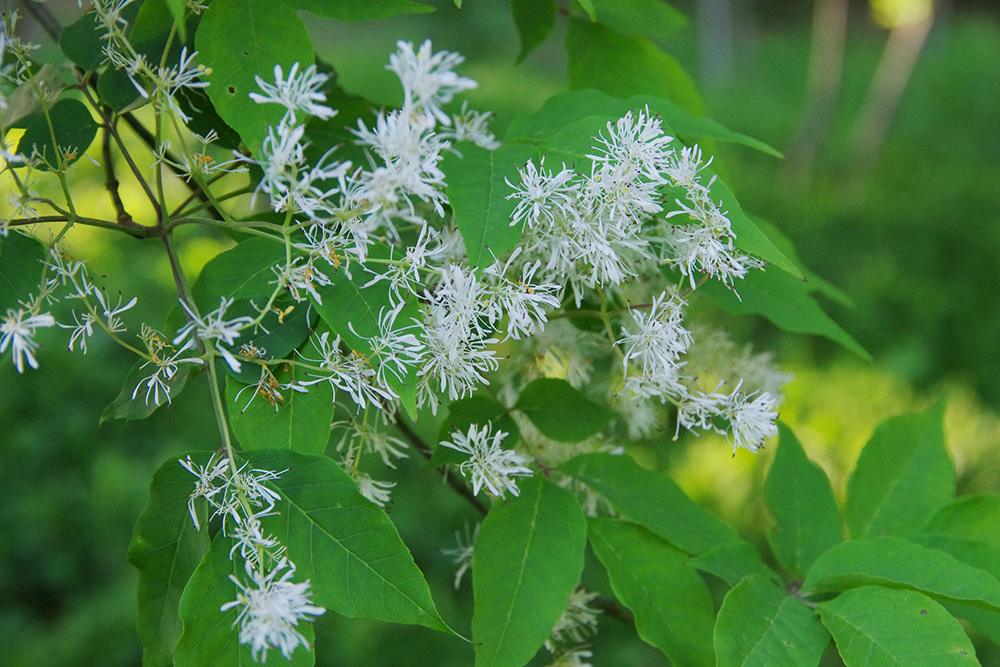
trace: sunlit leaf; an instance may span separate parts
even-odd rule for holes
[[[590,545],[607,571],[615,594],[635,615],[636,631],[643,640],[660,649],[670,658],[672,664],[710,667],[714,665],[712,646],[712,630],[714,619],[711,596],[704,582],[693,569],[686,565],[687,556],[640,526],[613,519],[592,518],[588,521]]]
[[[859,455],[856,467],[848,482],[845,510],[846,522],[852,537],[883,535],[906,535],[920,529],[936,511],[953,500],[955,493],[956,473],[944,443],[942,424],[944,407],[942,403],[922,413],[895,417],[880,425]]]
[[[572,494],[540,476],[520,482],[520,496],[493,507],[483,523],[476,541],[473,566],[473,584],[475,599],[472,624],[477,667],[521,667],[536,653],[561,615],[582,572],[586,533],[586,524],[582,510]]]
[[[727,594],[718,615],[715,627],[714,642],[718,667],[809,667],[818,665],[831,637],[812,610],[803,602],[784,592],[765,577],[755,575],[745,579]]]
[[[834,637],[839,651],[847,667],[893,667],[901,665],[916,667],[972,667],[980,664],[975,657],[975,649],[959,623],[936,602],[917,592],[869,586],[846,592],[834,599],[815,606],[823,623]]]
[[[640,525],[687,553],[700,555],[724,544],[737,541],[738,537],[733,529],[704,508],[693,502],[670,477],[639,467],[629,456],[601,453],[577,456],[561,466],[560,470],[583,483],[609,501],[621,517]]]

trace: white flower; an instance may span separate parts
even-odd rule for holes
[[[450,70],[464,61],[464,57],[457,53],[442,51],[432,54],[432,43],[428,40],[421,45],[419,51],[415,53],[412,43],[401,41],[397,42],[398,51],[390,56],[390,63],[386,68],[397,74],[403,86],[404,92],[403,111],[408,114],[424,114],[434,117],[443,125],[450,125],[451,119],[440,107],[452,100],[455,94],[476,87],[477,83],[471,79],[459,76]]]
[[[477,424],[472,424],[466,434],[454,432],[452,441],[441,441],[440,445],[468,454],[470,458],[458,466],[464,478],[467,472],[471,475],[474,495],[478,494],[481,488],[485,487],[490,496],[503,498],[506,491],[517,497],[519,493],[514,476],[531,476],[534,472],[524,465],[530,460],[515,450],[504,450],[501,446],[501,441],[509,434],[499,430],[492,434],[492,424],[488,423],[482,430]]]
[[[81,351],[85,354],[87,353],[87,343],[88,339],[93,333],[93,324],[98,320],[91,312],[85,312],[82,317],[82,323],[75,310],[72,311],[75,325],[68,325],[58,324],[62,328],[68,328],[73,329],[68,345],[68,350],[73,351],[79,341]]]
[[[384,464],[389,467],[395,469],[395,459],[408,458],[408,454],[404,451],[409,448],[406,442],[389,435],[374,423],[364,420],[360,421],[350,420],[333,422],[331,428],[343,427],[345,430],[337,445],[337,452],[342,451],[346,446],[348,450],[348,457],[356,459],[360,451],[366,449],[380,456]]]
[[[358,485],[359,492],[367,499],[383,508],[390,500],[391,489],[397,484],[394,482],[386,482],[374,480],[368,475],[364,473],[358,473],[355,479]]]
[[[530,159],[524,168],[519,168],[520,182],[517,186],[506,180],[507,184],[515,190],[506,198],[519,200],[511,217],[511,225],[520,224],[524,227],[530,228],[543,223],[546,228],[569,216],[571,209],[577,198],[578,186],[572,182],[576,174],[565,166],[557,173],[544,169],[544,155],[537,166]]]
[[[455,564],[458,568],[456,572],[454,584],[455,590],[459,589],[464,574],[471,568],[474,554],[474,547],[481,525],[477,523],[471,533],[467,524],[465,525],[464,532],[455,531],[457,547],[453,549],[449,549],[443,550],[443,554],[452,558]]]
[[[457,141],[470,141],[487,150],[494,150],[500,147],[500,143],[488,129],[488,125],[492,118],[493,113],[484,113],[468,109],[468,102],[464,101],[460,112],[453,117],[454,125],[453,129],[445,129],[439,132],[439,136]]]
[[[239,336],[242,328],[253,323],[254,319],[249,316],[240,316],[229,320],[225,319],[226,310],[232,305],[234,299],[222,297],[220,301],[220,306],[203,317],[196,315],[182,299],[181,304],[190,317],[190,321],[179,330],[173,341],[174,345],[184,344],[179,351],[184,351],[194,345],[192,334],[196,333],[197,337],[203,341],[211,341],[220,342],[231,347]],[[240,372],[241,364],[229,350],[217,345],[216,349],[234,372]]]
[[[597,628],[597,618],[601,612],[589,606],[589,603],[598,597],[597,593],[587,591],[579,586],[571,595],[566,608],[554,627],[545,643],[546,648],[555,654],[557,645],[573,642],[578,644],[594,634]]]
[[[320,90],[329,78],[327,74],[319,73],[315,65],[310,65],[300,73],[299,68],[300,64],[296,62],[291,67],[285,79],[281,65],[276,64],[274,68],[274,84],[267,83],[259,76],[255,76],[255,81],[265,95],[254,92],[249,93],[249,97],[259,104],[276,103],[286,107],[292,121],[295,121],[295,112],[299,111],[325,120],[333,117],[338,112],[318,102],[326,102],[326,96]]]
[[[33,314],[25,308],[8,309],[0,324],[0,354],[4,353],[10,345],[15,367],[19,373],[23,373],[25,361],[33,369],[38,369],[38,363],[34,355],[34,351],[39,345],[33,338],[36,328],[55,326],[55,320],[51,314]]]
[[[214,452],[209,460],[203,467],[194,463],[189,455],[183,460],[178,459],[178,463],[197,478],[194,491],[189,495],[188,506],[192,522],[196,530],[200,530],[200,524],[195,507],[195,503],[198,498],[210,499],[225,489],[225,484],[217,485],[214,480],[221,479],[226,480],[229,467],[229,459],[224,456],[217,459]]]
[[[300,620],[312,621],[309,617],[323,614],[326,609],[310,604],[310,582],[296,583],[290,581],[295,571],[295,565],[283,557],[269,573],[263,573],[252,566],[248,560],[245,566],[248,581],[244,583],[234,575],[229,576],[238,589],[237,599],[222,606],[219,611],[226,611],[234,607],[241,607],[233,627],[240,626],[239,643],[251,646],[253,659],[257,661],[266,661],[268,649],[279,648],[286,659],[290,659],[295,649],[300,645],[309,650],[308,640],[295,628]],[[279,578],[275,578],[281,570],[286,570]]]
[[[641,380],[655,382],[659,376],[674,374],[679,367],[679,357],[685,353],[692,342],[692,335],[682,324],[684,302],[678,295],[663,292],[652,301],[647,313],[635,306],[631,308],[631,314],[637,326],[635,333],[631,333],[622,326],[623,337],[615,343],[626,348],[623,360],[624,372],[627,379],[630,362],[641,362]]]
[[[779,414],[774,410],[775,404],[774,398],[767,392],[757,392],[750,394],[741,393],[739,384],[721,406],[721,415],[731,423],[727,434],[735,454],[736,448],[743,447],[752,452],[757,452],[767,439],[776,436],[778,432],[775,423]]]
[[[331,340],[327,331],[312,339],[313,345],[320,355],[320,359],[311,359],[300,354],[305,360],[317,363],[326,374],[309,373],[315,380],[304,381],[302,385],[307,386],[327,380],[333,389],[340,389],[349,393],[353,401],[362,409],[370,405],[378,406],[384,401],[390,401],[398,397],[390,388],[379,386],[375,381],[376,372],[363,354],[353,351],[347,354],[340,352],[341,340],[339,334]]]

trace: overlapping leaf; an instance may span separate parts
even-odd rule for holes
[[[586,534],[586,522],[579,504],[569,492],[538,476],[519,483],[521,495],[504,504],[495,505],[484,521],[476,541],[473,566],[473,583],[475,598],[473,617],[473,639],[476,644],[476,667],[522,667],[542,645],[562,613],[582,572]]]

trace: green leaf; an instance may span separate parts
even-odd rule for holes
[[[640,467],[628,456],[603,453],[593,453],[579,456],[562,465],[560,470],[582,482],[609,501],[621,517],[640,525],[687,553],[698,555],[708,552],[716,547],[739,539],[734,530],[711,513],[688,498],[670,477]]]
[[[232,430],[244,451],[267,449],[289,449],[307,454],[323,454],[330,437],[330,428],[334,414],[333,396],[330,384],[323,382],[310,386],[306,394],[287,389],[282,392],[284,401],[275,407],[264,397],[252,395],[256,390],[253,385],[242,384],[230,376],[227,380],[225,396],[227,409]],[[249,386],[250,388],[237,398],[238,393]]]
[[[355,0],[285,0],[289,5],[298,10],[304,10],[323,18],[331,18],[344,22],[356,22],[373,19],[380,19],[402,14],[431,12],[436,9],[432,6],[425,5],[407,0],[366,0],[362,3]]]
[[[925,547],[903,538],[886,536],[845,542],[834,547],[818,558],[802,585],[802,590],[811,593],[838,591],[871,585],[913,589],[944,600],[964,602],[983,608],[1000,610],[1000,582],[987,572],[961,562],[946,552]]]
[[[184,631],[174,657],[174,667],[236,666],[247,667],[262,664],[253,660],[251,646],[239,643],[240,626],[236,622],[239,606],[220,612],[222,606],[237,599],[238,590],[229,577],[234,575],[243,582],[247,582],[247,575],[240,557],[230,560],[229,553],[234,543],[220,534],[213,539],[210,549],[191,577],[181,597],[179,608],[184,625]],[[267,654],[265,665],[299,667],[309,667],[315,663],[315,653],[299,646],[287,661],[280,651],[272,648]],[[295,627],[308,641],[310,647],[314,645],[314,630],[311,622],[301,622]],[[298,584],[309,578],[299,568],[293,580]]]
[[[576,443],[598,433],[616,416],[614,412],[592,401],[564,380],[555,378],[540,378],[531,382],[522,390],[515,407],[524,413],[544,435],[560,442]]]
[[[672,37],[678,30],[687,26],[689,22],[685,14],[662,0],[593,0],[595,9],[601,23],[609,25],[627,34],[641,35],[653,38],[666,39]]]
[[[519,63],[549,35],[554,27],[557,8],[555,0],[513,0],[512,5],[513,18],[519,34],[521,46],[516,62]]]
[[[710,667],[714,665],[712,646],[713,608],[711,596],[704,582],[693,569],[686,566],[687,556],[640,526],[613,519],[593,518],[588,520],[590,546],[607,571],[615,594],[634,614],[637,633],[646,642],[660,649],[677,665]]]
[[[36,92],[36,86],[42,92],[46,106],[51,106],[57,101],[64,86],[61,69],[50,64],[45,64],[38,71],[34,73],[32,81],[26,81],[17,86],[7,97],[7,104],[0,114],[0,126],[7,130],[17,128],[24,129],[42,109],[42,104]]]
[[[587,14],[591,21],[596,21],[597,19],[595,8],[592,0],[578,0],[581,7]]]
[[[88,10],[72,23],[64,27],[60,33],[58,40],[58,45],[63,54],[75,64],[85,71],[95,71],[101,66],[106,57],[103,50],[107,40],[102,39],[103,31],[100,27],[96,12]],[[127,23],[132,23],[142,3],[131,3],[122,9],[121,16]]]
[[[439,441],[451,440],[455,431],[466,435],[472,423],[484,426],[489,422],[493,427],[493,431],[501,430],[508,434],[501,442],[507,450],[515,447],[519,438],[519,428],[506,409],[491,397],[484,395],[475,395],[468,398],[451,402],[448,406],[448,415],[442,420],[439,432]],[[458,464],[468,459],[467,455],[448,447],[436,446],[432,455],[425,466],[429,469],[448,464]]]
[[[125,70],[119,70],[109,67],[98,76],[97,87],[98,93],[101,103],[120,113],[136,109],[147,104],[148,100],[141,95],[133,84]]]
[[[282,359],[301,344],[308,337],[317,318],[308,303],[297,303],[285,294],[276,300],[271,311],[266,313],[259,327],[244,329],[231,347],[235,354],[246,344],[251,344],[262,351],[262,359]],[[255,384],[261,380],[261,369],[257,363],[243,363],[240,372],[235,372],[227,364],[226,369],[228,375],[245,384]],[[236,299],[226,311],[227,319],[242,316],[257,317],[258,311],[251,299]]]
[[[147,503],[135,526],[127,554],[128,562],[139,571],[138,604],[136,628],[143,646],[143,663],[147,667],[172,664],[171,656],[183,631],[177,605],[185,585],[209,546],[208,530],[195,531],[188,508],[188,500],[197,480],[172,457],[154,473]],[[197,452],[190,455],[194,463],[203,464],[209,460],[210,452]]]
[[[202,313],[209,312],[219,307],[220,298],[249,299],[259,299],[268,297],[273,293],[276,277],[272,267],[285,265],[285,247],[278,239],[272,240],[259,237],[252,237],[213,257],[203,268],[192,288],[192,296],[196,306]]]
[[[895,417],[880,425],[859,455],[856,468],[848,481],[845,511],[846,522],[852,537],[883,535],[907,535],[921,528],[936,511],[953,500],[955,492],[956,473],[945,446],[942,425],[944,407],[943,403],[922,413]]]
[[[734,586],[748,576],[763,576],[776,581],[780,581],[778,575],[765,564],[756,548],[747,542],[742,540],[720,545],[688,561],[688,565],[701,571],[709,573],[720,578],[730,586]]]
[[[997,529],[1000,524],[1000,496],[993,494],[961,496],[940,509],[931,517],[923,528],[923,532],[939,534],[983,543],[1000,550],[1000,533]]]
[[[804,283],[804,276],[800,268],[781,252],[768,237],[764,234],[741,208],[735,196],[721,179],[716,178],[709,188],[709,196],[715,201],[720,201],[730,220],[732,230],[736,235],[735,246],[787,272],[789,276],[781,276],[785,280],[790,277],[797,279],[795,283]],[[703,170],[704,179],[710,179],[715,174],[707,168]],[[737,289],[742,296],[742,289],[750,278],[739,281]],[[752,271],[751,276],[768,275],[768,272]],[[834,339],[842,344],[842,340]],[[772,275],[778,273],[771,271]],[[789,327],[794,326],[788,322]]]
[[[5,313],[7,308],[16,308],[18,303],[26,300],[34,293],[38,291],[44,269],[43,262],[46,256],[45,246],[34,237],[15,230],[0,238],[0,314]]]
[[[391,310],[388,282],[384,281],[364,287],[371,277],[368,273],[356,270],[349,277],[342,268],[335,269],[327,264],[321,264],[316,268],[326,273],[333,284],[315,287],[323,302],[311,300],[321,319],[353,350],[363,353],[371,364],[379,363],[368,339],[379,335],[378,324],[380,313]],[[402,406],[412,420],[416,420],[416,367],[411,367],[405,376],[400,379],[391,373],[386,373],[386,381],[400,398]],[[412,303],[405,305],[395,318],[396,330],[413,326],[413,319],[420,319],[419,307]],[[370,256],[381,256],[385,246],[371,249]]]
[[[750,215],[751,220],[794,265],[801,268],[802,275],[809,285],[811,293],[818,293],[840,305],[849,308],[853,308],[854,304],[851,298],[843,291],[817,274],[806,268],[798,255],[793,243],[778,227],[768,220],[756,215]]]
[[[515,247],[520,239],[521,231],[519,226],[511,224],[511,215],[516,205],[515,201],[506,199],[513,191],[506,181],[517,182],[517,168],[524,165],[529,158],[538,158],[535,148],[521,144],[502,146],[493,152],[470,143],[461,143],[458,147],[463,157],[447,152],[439,165],[446,176],[449,201],[453,209],[457,226],[462,234],[471,266],[480,269],[491,264],[509,250]]]
[[[187,41],[185,20],[184,19],[184,0],[164,0],[178,28],[180,40],[183,43]]]
[[[783,330],[795,333],[819,335],[835,342],[864,359],[870,359],[870,355],[845,331],[832,319],[823,310],[810,294],[810,284],[783,271],[766,270],[762,271],[755,270],[748,273],[745,278],[734,282],[735,292],[716,280],[710,280],[697,289],[703,292],[725,311],[737,314],[756,314],[761,315]],[[738,235],[736,245],[746,250]]]
[[[199,53],[199,62],[212,70],[207,77],[210,84],[206,91],[220,117],[239,133],[246,145],[257,155],[269,127],[277,125],[286,109],[276,104],[257,104],[248,96],[250,92],[259,92],[254,76],[273,83],[275,65],[280,65],[286,75],[297,61],[302,69],[314,63],[314,53],[308,32],[295,10],[283,2],[268,0],[213,0],[211,11],[205,13],[197,29],[195,43]]]
[[[49,119],[40,113],[33,116],[19,142],[16,152],[30,158],[36,151],[43,161],[38,168],[46,171],[59,167],[59,155],[65,155],[65,165],[71,164],[86,152],[96,135],[98,127],[86,105],[75,99],[65,98],[58,101],[49,108]]]
[[[289,451],[258,451],[247,453],[254,468],[285,472],[273,484],[283,499],[275,506],[280,516],[264,518],[263,523],[287,548],[289,556],[298,568],[297,580],[311,579],[314,602],[344,616],[372,618],[390,622],[416,624],[446,632],[452,632],[437,613],[427,583],[385,512],[360,494],[353,479],[328,457],[304,455]]]
[[[779,562],[796,578],[802,577],[820,555],[843,540],[840,513],[829,480],[821,467],[809,460],[790,428],[779,422],[779,444],[764,487],[764,495],[769,509],[777,524],[767,535],[771,548]]]
[[[539,476],[520,482],[521,495],[507,503],[495,504],[483,523],[476,541],[473,564],[473,585],[475,598],[472,625],[477,667],[519,667],[527,662],[540,648],[564,610],[582,572],[586,539],[586,521],[579,504],[570,492]]]
[[[160,395],[161,406],[155,405],[156,388],[148,386],[147,381],[157,370],[151,362],[141,359],[136,361],[125,378],[121,392],[100,414],[100,423],[117,419],[138,420],[145,419],[158,408],[169,403],[161,390]],[[181,392],[189,379],[202,370],[202,363],[181,363],[172,379],[166,383],[169,389],[169,399],[174,401]]]
[[[694,82],[677,59],[665,52],[646,37],[627,35],[601,22],[593,23],[571,17],[569,22],[566,41],[570,87],[575,90],[590,88],[601,90],[616,97],[625,98],[639,94],[647,94],[667,98],[691,113],[699,114],[703,113],[703,104]]]
[[[823,623],[834,637],[839,651],[847,667],[899,667],[949,667],[978,666],[973,645],[957,622],[939,604],[917,592],[876,587],[863,587],[843,594],[834,599],[815,606]]]
[[[786,594],[765,577],[754,575],[743,580],[726,595],[716,621],[714,639],[718,667],[808,667],[818,665],[823,653],[830,641],[830,636],[811,609],[795,597]]]
[[[589,149],[590,138],[599,130],[603,130],[607,122],[621,117],[627,112],[649,107],[650,111],[660,116],[667,133],[679,135],[688,140],[708,139],[741,144],[775,156],[781,155],[777,150],[765,143],[741,133],[730,130],[712,119],[689,113],[667,99],[646,94],[635,95],[623,100],[598,90],[585,89],[560,93],[549,98],[539,111],[514,118],[505,135],[504,142],[527,141],[542,147],[544,152],[555,143],[551,138],[565,133],[568,126],[583,119],[593,119],[593,129],[574,143]]]

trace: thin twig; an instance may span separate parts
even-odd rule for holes
[[[471,504],[484,516],[488,513],[489,509],[473,494],[469,488],[454,477],[447,474],[447,470],[440,469],[440,472],[445,480],[454,490]],[[409,425],[402,420],[399,420],[396,425],[404,436],[410,441],[421,455],[426,459],[430,459],[433,453],[429,446],[415,433]]]
[[[117,218],[120,223],[133,222],[132,216],[126,212],[124,205],[119,192],[120,183],[117,178],[114,170],[113,161],[113,157],[111,151],[111,137],[106,128],[102,135],[102,160],[106,175],[105,183],[105,187],[111,198],[115,209],[117,213]]]

